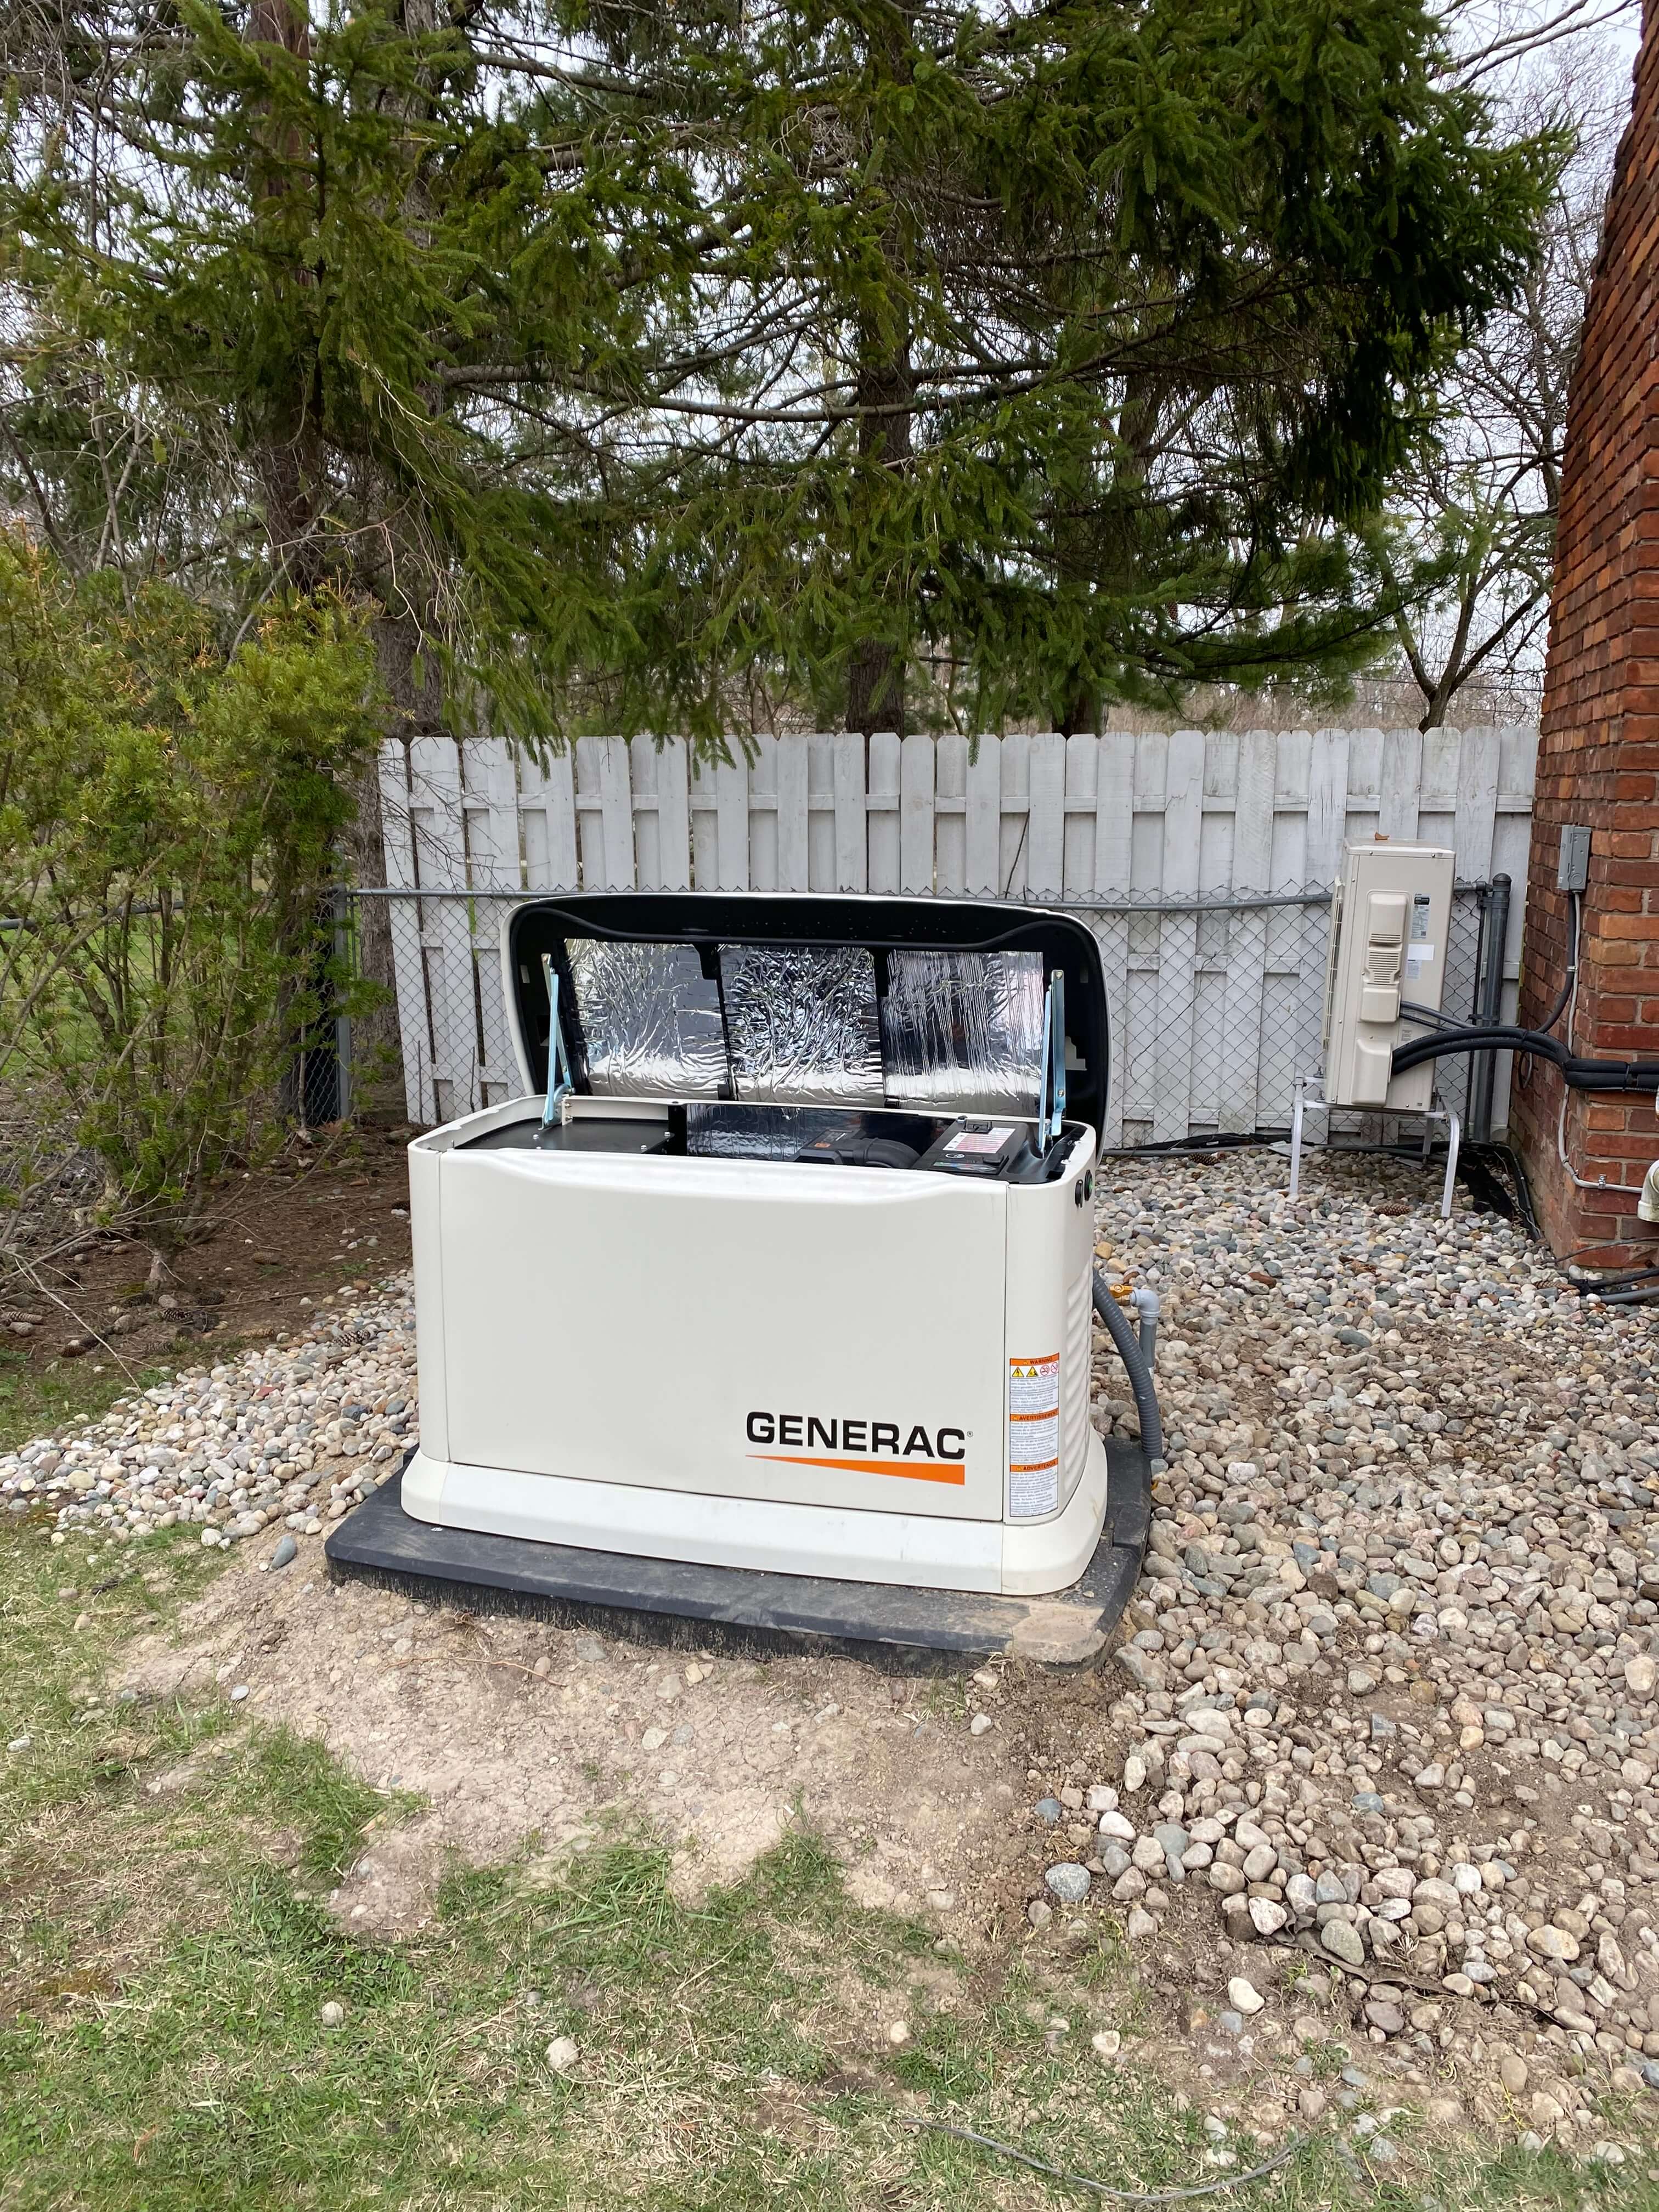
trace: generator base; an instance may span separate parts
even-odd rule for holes
[[[943,1669],[1001,1656],[1073,1668],[1089,1667],[1101,1656],[1137,1583],[1151,1521],[1151,1470],[1138,1445],[1109,1440],[1107,1512],[1100,1541],[1083,1576],[1067,1589],[1042,1597],[1004,1596],[705,1565],[438,1527],[403,1511],[400,1473],[346,1516],[324,1546],[331,1577],[367,1579],[422,1599],[475,1610],[512,1610],[643,1642],[750,1654],[805,1649],[860,1658],[899,1670]]]

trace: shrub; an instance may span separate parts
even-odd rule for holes
[[[148,585],[125,601],[109,577],[75,580],[20,534],[0,532],[0,1086],[43,1116],[57,1114],[103,1160],[106,1212],[151,1244],[154,1276],[192,1229],[212,1177],[270,1127],[272,1097],[325,985],[318,915],[334,870],[334,841],[350,813],[349,782],[374,744],[379,721],[372,648],[355,613],[330,598],[270,606],[244,643],[226,651],[210,614],[168,585]]]

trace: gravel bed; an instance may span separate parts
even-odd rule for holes
[[[180,1523],[198,1525],[205,1546],[232,1546],[276,1525],[295,1534],[316,1534],[393,1471],[416,1426],[413,1300],[405,1281],[344,1304],[297,1341],[246,1352],[235,1361],[188,1371],[117,1405],[100,1420],[66,1437],[33,1439],[15,1455],[0,1455],[0,1501],[15,1514],[46,1503],[56,1507],[58,1534],[88,1528],[120,1541]]]
[[[1030,1921],[1111,1909],[1136,1943],[1197,1936],[1237,1965],[1236,2002],[1197,2027],[1248,2059],[1277,2035],[1328,2034],[1329,2008],[1347,2000],[1377,2060],[1423,2082],[1472,2063],[1530,2134],[1591,2148],[1594,2094],[1659,2087],[1659,1418],[1653,1387],[1659,1332],[1649,1310],[1583,1301],[1517,1227],[1468,1209],[1441,1223],[1431,1177],[1392,1159],[1312,1158],[1302,1200],[1287,1201],[1283,1158],[1256,1151],[1107,1164],[1098,1219],[1107,1272],[1158,1285],[1165,1310],[1158,1370],[1169,1452],[1146,1570],[1118,1655],[1113,1759],[1081,1764],[1030,1815],[1053,1830],[1050,1872]],[[0,1501],[15,1512],[55,1507],[58,1542],[76,1530],[113,1541],[185,1522],[210,1546],[316,1533],[393,1470],[416,1427],[413,1306],[404,1279],[320,1317],[305,1338],[178,1376],[78,1432],[0,1458]],[[1100,1336],[1097,1417],[1126,1428],[1127,1393]],[[1314,2118],[1330,2093],[1309,2075],[1301,2106]]]
[[[1324,1158],[1292,1206],[1281,1158],[1255,1151],[1109,1170],[1099,1218],[1105,1267],[1158,1285],[1166,1311],[1158,1371],[1169,1455],[1114,1714],[1126,1747],[1113,1771],[1081,1775],[1035,1812],[1070,1834],[1073,1867],[1113,1900],[1134,1942],[1210,1913],[1221,1937],[1304,2000],[1347,1992],[1368,2038],[1407,2063],[1478,2050],[1534,2134],[1586,2144],[1590,2089],[1659,2087],[1659,1409],[1652,1388],[1659,1334],[1648,1310],[1583,1301],[1517,1227],[1467,1210],[1442,1224],[1421,1172],[1389,1160]],[[1030,1905],[1038,1925],[1078,1889],[1073,1872]],[[1222,2038],[1255,2033],[1247,2003],[1220,2013]],[[1128,1405],[1112,1397],[1096,1410],[1121,1425]],[[1322,2110],[1326,2092],[1310,2081],[1304,2114]]]

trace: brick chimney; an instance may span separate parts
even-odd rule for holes
[[[1555,580],[1552,600],[1522,966],[1521,1020],[1534,1024],[1550,1011],[1565,975],[1571,932],[1570,896],[1556,887],[1562,826],[1587,824],[1591,835],[1573,1047],[1581,1056],[1659,1058],[1659,0],[1645,0],[1632,117],[1619,152],[1567,416]],[[1554,1250],[1594,1267],[1659,1262],[1659,1225],[1637,1220],[1638,1187],[1659,1152],[1659,1121],[1653,1097],[1566,1092],[1563,1166],[1557,1143],[1564,1089],[1554,1070],[1534,1060],[1524,1082],[1518,1065],[1511,1115],[1533,1182],[1541,1225]]]

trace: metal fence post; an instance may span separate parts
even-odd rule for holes
[[[1512,880],[1507,873],[1498,873],[1490,884],[1483,916],[1483,957],[1477,991],[1475,1018],[1485,1025],[1495,1023],[1501,1018],[1503,981]],[[1470,1055],[1468,1133],[1472,1142],[1490,1142],[1497,1055],[1490,1051]]]
[[[343,988],[337,1002],[335,1025],[335,1051],[337,1118],[343,1121],[349,1117],[352,1103],[352,1023],[343,985],[353,972],[351,959],[351,895],[347,887],[339,884],[333,890],[333,951]]]

